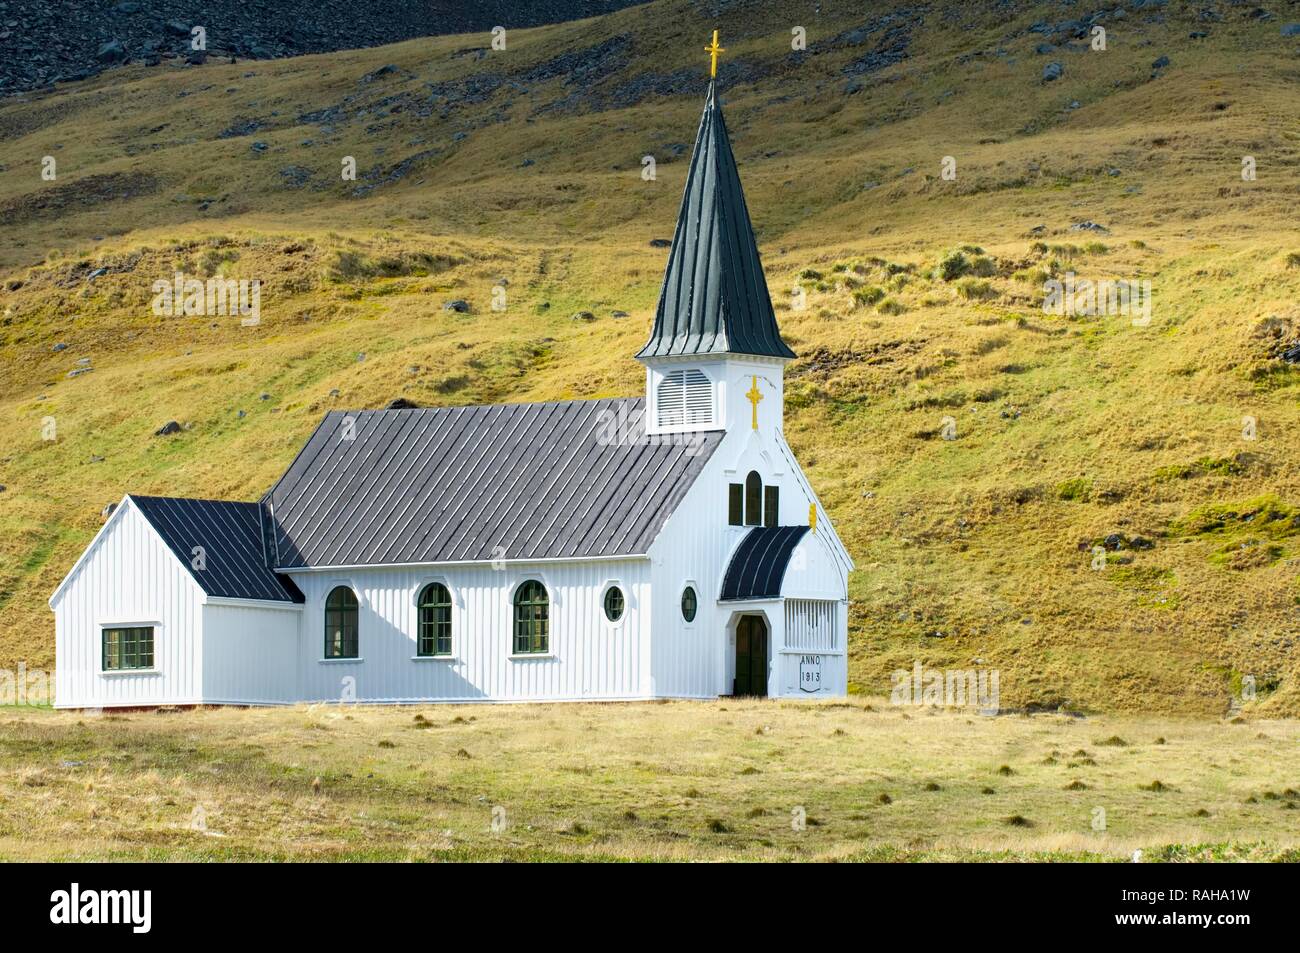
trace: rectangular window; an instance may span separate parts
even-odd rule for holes
[[[419,638],[417,652],[418,656],[445,656],[451,654],[451,605],[442,603],[421,609],[419,628]]]
[[[103,646],[103,671],[123,671],[154,668],[154,633],[152,627],[126,627],[124,628],[106,628],[102,630]]]
[[[733,483],[729,485],[729,498],[728,502],[729,514],[729,524],[735,526],[743,525],[743,497],[744,491],[743,484]]]
[[[777,527],[779,523],[779,487],[770,485],[764,488],[764,526],[769,527]]]

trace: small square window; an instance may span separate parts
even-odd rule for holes
[[[153,627],[123,627],[121,628],[105,628],[102,633],[103,641],[103,671],[124,671],[154,668],[154,634]]]

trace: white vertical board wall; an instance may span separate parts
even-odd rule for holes
[[[123,502],[55,601],[56,650],[55,707],[101,707],[195,703],[201,700],[202,591],[168,547],[129,501]],[[155,671],[102,674],[102,625],[154,624]]]
[[[354,699],[359,702],[611,700],[649,697],[649,563],[644,558],[580,563],[549,563],[526,568],[511,564],[498,571],[489,566],[342,570],[291,574],[306,597],[298,655],[301,700],[334,702]],[[551,598],[548,657],[513,657],[513,593],[528,578],[543,581]],[[452,656],[448,659],[416,659],[417,599],[423,586],[436,581],[448,586],[452,597]],[[337,585],[350,585],[359,600],[359,660],[324,660],[324,602],[329,592]],[[627,601],[622,619],[616,625],[606,621],[601,602],[608,583],[618,583]]]
[[[714,697],[731,692],[734,672],[734,624],[739,613],[766,615],[769,633],[769,691],[773,696],[785,692],[781,664],[785,619],[779,603],[764,602],[765,613],[754,604],[719,602],[723,577],[732,553],[751,527],[728,525],[728,484],[743,483],[750,470],[758,471],[765,486],[779,486],[779,525],[807,525],[809,505],[815,501],[780,431],[783,414],[783,377],[779,362],[728,359],[710,370],[720,376],[719,390],[730,429],[651,548],[654,587],[653,686],[657,697]],[[846,576],[850,564],[820,507],[819,530],[825,538],[804,538],[787,573],[786,594],[846,599]],[[700,606],[694,623],[686,623],[679,608],[682,591],[687,582],[695,586]],[[763,398],[758,404],[759,430],[752,428],[752,407],[745,395],[757,377]],[[845,694],[847,680],[838,670],[833,675],[835,693]],[[841,611],[840,632],[846,625]]]
[[[302,610],[209,603],[203,607],[203,642],[202,693],[204,701],[210,703],[281,704],[297,701],[297,668]]]

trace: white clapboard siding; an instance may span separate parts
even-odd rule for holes
[[[204,607],[202,699],[208,703],[232,703],[261,705],[290,703],[297,700],[298,656],[302,609],[298,607],[270,605],[265,606],[210,603]]]
[[[55,706],[61,707],[103,707],[195,703],[201,700],[202,591],[146,520],[127,499],[117,509],[53,601],[56,632]],[[102,626],[153,624],[155,671],[102,673]]]
[[[495,570],[489,566],[371,569],[293,573],[306,598],[298,660],[302,700],[331,702],[354,697],[359,702],[610,700],[649,697],[649,563],[641,559],[546,564]],[[527,579],[540,579],[550,594],[550,649],[546,657],[513,657],[513,592]],[[415,659],[419,591],[433,580],[447,585],[452,595],[452,653],[450,658]],[[329,592],[337,585],[349,585],[359,598],[359,660],[324,660],[324,602]],[[609,582],[620,584],[626,599],[624,615],[617,624],[607,623],[601,606]]]

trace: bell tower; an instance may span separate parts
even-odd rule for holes
[[[716,30],[709,52],[712,74],[687,176],[685,188],[650,338],[636,356],[647,368],[646,430],[650,435],[739,428],[762,430],[782,428],[784,365],[796,356],[780,337],[716,88],[716,62],[721,49]]]

